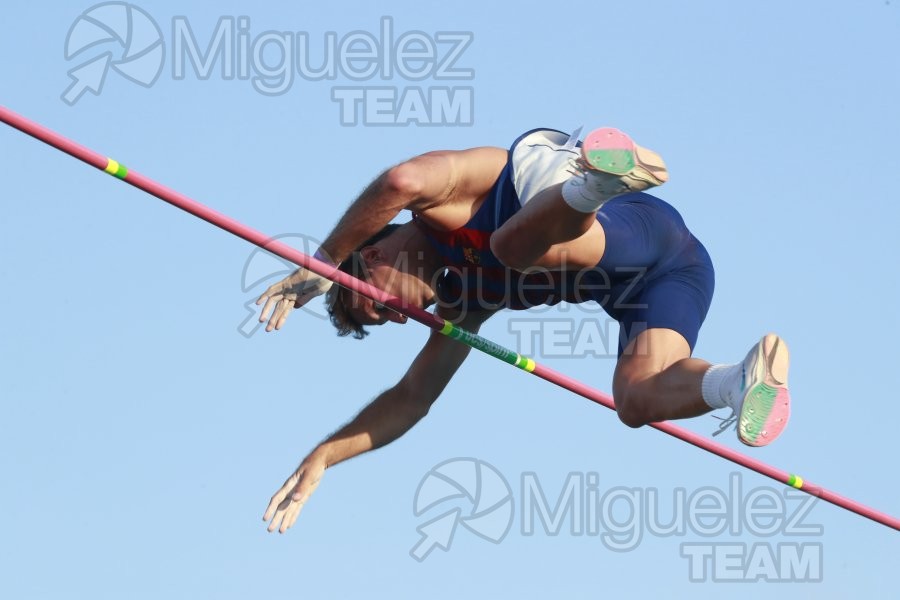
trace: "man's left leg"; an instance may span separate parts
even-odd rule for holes
[[[701,389],[703,377],[711,365],[703,360],[692,358],[689,344],[681,334],[671,329],[653,328],[641,332],[626,346],[617,364],[613,381],[613,393],[619,418],[627,425],[635,427],[658,421],[693,417],[707,413],[713,409],[703,400]]]
[[[613,385],[617,411],[623,422],[634,427],[657,421],[697,416],[716,408],[731,408],[736,416],[735,422],[739,441],[752,446],[765,445],[776,439],[787,424],[790,411],[790,397],[787,387],[789,356],[784,340],[773,334],[766,335],[750,349],[743,361],[729,365],[715,365],[690,357],[713,295],[714,273],[711,261],[699,241],[691,237],[686,246],[674,259],[672,271],[651,278],[635,297],[617,299],[620,328],[621,350]],[[629,252],[622,237],[624,229],[616,222],[628,219],[623,209],[609,212],[608,235],[612,238],[609,259],[616,264],[629,264]],[[666,234],[666,223],[672,226],[671,215],[660,206],[646,214],[647,235],[652,239],[677,238]],[[625,252],[615,253],[614,248],[625,248]]]
[[[637,427],[659,421],[692,417],[704,414],[715,408],[731,408],[735,413],[739,440],[747,445],[758,446],[766,445],[778,437],[786,425],[790,414],[790,397],[787,386],[789,359],[787,346],[781,338],[773,334],[765,335],[750,351],[742,362],[732,365],[712,365],[706,361],[690,357],[691,349],[684,337],[673,329],[651,328],[640,333],[628,344],[620,357],[614,376],[613,387],[617,414],[626,425]]]

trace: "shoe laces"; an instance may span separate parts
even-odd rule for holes
[[[569,159],[568,164],[569,168],[567,172],[574,176],[579,177],[586,180],[588,171],[592,170],[587,164],[582,157]]]
[[[738,414],[732,409],[731,415],[727,417],[719,417],[713,414],[712,417],[721,420],[717,430],[712,433],[714,437],[728,430],[733,426],[737,429]]]
[[[569,160],[569,168],[567,172],[581,180],[582,184],[605,196],[611,197],[635,191],[633,184],[636,178],[630,173],[623,175],[616,175],[592,168],[582,157]]]
[[[645,167],[637,163],[630,172],[620,175],[608,173],[595,169],[589,165],[583,157],[569,160],[567,172],[581,179],[585,185],[591,184],[599,191],[610,196],[632,192],[640,191],[659,184]]]

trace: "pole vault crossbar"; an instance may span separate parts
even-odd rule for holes
[[[615,406],[611,396],[560,373],[478,335],[459,328],[454,324],[422,309],[405,304],[402,300],[324,263],[150,179],[105,156],[101,155],[0,105],[0,121],[156,197],[278,256],[331,280],[335,283],[376,301],[436,331],[613,410]],[[900,531],[900,519],[891,516],[805,480],[799,476],[773,467],[669,422],[650,423],[654,428],[725,459],[891,528]]]

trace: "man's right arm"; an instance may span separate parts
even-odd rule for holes
[[[269,532],[277,529],[282,533],[293,525],[304,503],[316,488],[323,473],[329,467],[394,441],[405,433],[424,417],[469,354],[469,347],[433,330],[430,337],[401,380],[393,387],[382,393],[347,424],[318,445],[272,497],[263,519],[270,521]],[[472,312],[459,323],[460,327],[475,333],[492,312]]]
[[[478,147],[457,151],[436,151],[422,154],[389,169],[376,178],[350,206],[322,245],[322,251],[336,263],[342,262],[361,244],[378,232],[404,209],[420,214],[442,209],[448,205],[464,205],[450,209],[468,213],[472,200],[483,196],[492,188],[506,160],[506,150],[492,147]]]
[[[409,210],[427,219],[440,221],[446,230],[462,226],[471,217],[471,202],[485,195],[491,189],[506,160],[506,152],[500,148],[479,147],[458,151],[437,151],[423,154],[389,169],[376,178],[350,206],[318,250],[316,257],[335,265],[344,261],[362,244],[378,232],[403,210]],[[257,300],[257,305],[263,305],[259,318],[260,322],[268,321],[266,332],[280,329],[293,309],[300,307],[329,289],[331,281],[301,268],[285,279],[269,287]]]

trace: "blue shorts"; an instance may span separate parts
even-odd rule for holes
[[[620,356],[629,342],[645,330],[655,328],[673,329],[684,337],[693,353],[700,328],[707,314],[714,293],[714,269],[708,252],[687,228],[680,214],[669,204],[649,194],[635,193],[616,197],[605,204],[596,215],[605,233],[606,248],[597,268],[604,272],[610,283],[610,293],[600,302],[609,315],[620,323],[619,350]]]

